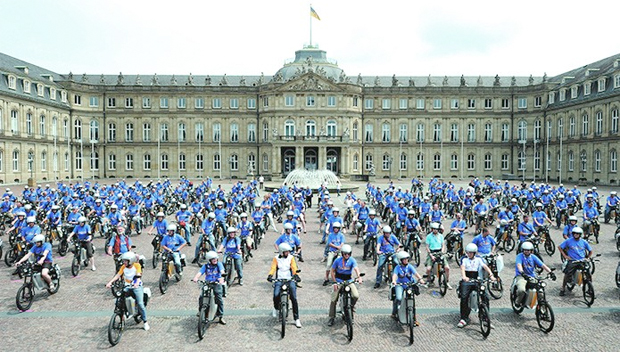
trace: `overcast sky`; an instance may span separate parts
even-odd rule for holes
[[[185,74],[272,75],[305,44],[309,44],[310,2],[297,0],[177,0],[168,2],[139,0],[0,0],[2,13],[0,24],[0,52],[7,54],[59,73],[123,74]],[[312,0],[312,6],[322,20],[312,20],[312,40],[350,76],[362,75],[437,76],[449,75],[484,76],[542,76],[544,71],[553,76],[618,53],[620,48],[616,16],[620,11],[620,0],[563,1],[550,0],[488,1]]]

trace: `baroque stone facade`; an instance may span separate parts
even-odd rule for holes
[[[2,183],[23,182],[31,176],[39,181],[74,178],[213,176],[244,178],[248,175],[283,176],[295,168],[328,168],[344,177],[358,177],[374,173],[379,177],[422,177],[465,178],[479,176],[576,182],[581,178],[593,183],[618,184],[618,112],[620,108],[620,54],[553,77],[449,77],[413,76],[409,77],[349,76],[321,49],[307,46],[272,76],[158,75],[88,75],[58,74],[0,53],[0,179]]]

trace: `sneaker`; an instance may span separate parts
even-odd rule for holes
[[[447,289],[452,290],[453,288],[450,283],[447,283]]]
[[[559,295],[561,296],[565,296],[566,294],[565,290],[560,290]]]
[[[224,317],[219,317],[219,324],[224,325],[226,325],[226,321],[222,318]]]
[[[380,284],[378,283],[376,283],[373,288],[376,289],[378,289],[380,286]]]
[[[332,326],[334,325],[334,318],[329,318],[327,325],[331,327]]]
[[[324,258],[321,260],[321,264],[322,263],[326,262],[327,258],[326,257],[322,257]]]
[[[198,263],[198,259],[196,258],[194,258],[191,263],[193,264],[197,264]]]
[[[273,308],[272,313],[272,317],[274,318],[278,317],[279,313],[278,315],[279,311],[277,309]]]
[[[96,267],[93,265],[91,269],[92,271],[96,271]]]
[[[239,278],[239,285],[242,286],[243,286],[243,279],[241,278]]]
[[[419,321],[415,320],[414,321],[414,325],[415,327],[419,327],[420,325]]]
[[[461,319],[457,325],[458,328],[462,328],[466,326],[467,324],[467,322],[465,320]]]
[[[299,259],[300,262],[304,262],[303,257],[300,256]]]
[[[145,331],[146,331],[150,330],[150,326],[148,322],[144,322],[144,327],[143,327]]]
[[[53,283],[49,285],[49,291],[54,291],[56,287],[55,286]]]
[[[397,315],[398,314],[392,314],[391,317],[393,320],[399,321],[399,319]]]
[[[295,325],[297,328],[301,328],[302,326],[299,319],[296,319],[295,321]]]
[[[323,283],[323,286],[327,286],[329,284],[329,280],[325,280]]]

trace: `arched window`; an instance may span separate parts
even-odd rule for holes
[[[519,151],[518,154],[518,170],[522,171],[526,170],[526,156],[524,152],[523,151]]]
[[[357,153],[353,155],[353,169],[354,171],[358,171],[359,167],[359,156]]]
[[[329,120],[327,123],[327,136],[330,137],[336,137],[337,135],[337,124],[335,120]]]
[[[4,169],[4,166],[3,161],[4,163],[3,155],[3,151],[4,150],[0,149],[0,171],[1,173]]]
[[[568,171],[574,171],[574,155],[573,151],[569,151],[568,154]]]
[[[41,171],[46,171],[47,169],[47,153],[46,151],[42,151],[41,156]]]
[[[99,137],[99,122],[96,120],[91,120],[90,125],[90,141],[98,141]]]
[[[167,154],[162,154],[160,158],[160,166],[161,170],[168,170],[169,168],[169,159]],[[179,162],[181,158],[181,155],[179,155]],[[185,157],[184,153],[183,155],[183,159]],[[180,166],[179,169],[181,169]]]
[[[254,173],[256,170],[256,157],[254,153],[250,153],[248,156],[248,172],[250,172]]]
[[[523,120],[518,122],[518,139],[519,141],[523,141],[527,140],[527,122]]]
[[[307,120],[306,123],[306,136],[309,137],[315,137],[316,135],[316,122],[313,120]]]
[[[616,150],[614,149],[612,149],[609,154],[610,156],[610,172],[617,172],[618,168],[618,155]]]
[[[385,122],[382,125],[382,142],[385,143],[389,143],[391,138],[391,126],[389,123]]]
[[[75,119],[74,122],[74,139],[82,140],[82,123],[80,119]]]
[[[467,169],[470,170],[474,170],[475,168],[475,154],[468,154],[467,159]]]
[[[402,170],[407,170],[407,156],[404,152],[400,154],[399,163],[399,169]]]
[[[184,142],[186,139],[187,132],[185,123],[179,123],[178,126],[178,141],[180,142]]]
[[[180,153],[179,155],[179,159],[178,163],[180,171],[181,170],[186,170],[186,154],[184,153]],[[162,161],[163,163],[163,160]]]
[[[610,132],[613,134],[617,134],[619,129],[618,124],[619,126],[618,119],[619,121],[619,116],[618,109],[613,109],[611,112],[611,125]]]
[[[423,170],[424,168],[424,156],[422,153],[418,153],[416,159],[416,169],[419,170]]]
[[[492,168],[492,154],[488,153],[484,155],[484,169],[487,170],[491,170]]]
[[[600,150],[596,150],[594,154],[594,169],[596,172],[600,172],[601,170],[601,154]]]
[[[40,121],[39,119],[40,127],[40,135],[45,136],[47,131],[46,130],[46,119],[45,115],[40,115]]]
[[[287,137],[294,137],[295,135],[295,122],[292,120],[286,120],[285,122],[284,135]]]
[[[14,150],[12,153],[12,171],[16,172],[19,171],[19,152],[18,150]]]

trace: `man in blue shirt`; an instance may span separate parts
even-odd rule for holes
[[[52,245],[48,242],[45,241],[45,235],[39,234],[33,238],[34,246],[30,250],[25,256],[15,263],[15,266],[18,267],[22,263],[30,258],[30,256],[34,255],[35,261],[41,268],[41,275],[44,280],[48,285],[51,292],[57,292],[52,282],[51,276],[49,275],[49,271],[52,267],[53,263],[52,254]]]
[[[225,325],[226,323],[223,319],[224,310],[223,297],[224,274],[225,270],[223,264],[218,261],[218,254],[214,251],[209,251],[206,255],[207,261],[196,274],[193,279],[194,282],[197,282],[200,276],[204,275],[204,281],[209,282],[216,282],[217,284],[214,288],[214,297],[217,308],[216,317],[219,317],[219,324]],[[202,295],[199,299],[199,307],[203,306]]]
[[[495,240],[491,235],[490,237],[488,229],[484,228],[481,234],[477,235],[472,241],[472,243],[476,244],[478,248],[478,252],[481,256],[485,256],[494,253],[497,244]]]
[[[521,306],[526,292],[527,278],[536,277],[535,268],[538,267],[542,267],[546,272],[551,272],[551,269],[542,262],[537,256],[533,254],[533,244],[530,242],[524,242],[522,245],[522,253],[519,253],[516,258],[515,279],[515,283],[517,296],[516,303]]]
[[[344,244],[341,249],[341,257],[337,258],[333,263],[330,270],[332,280],[335,282],[331,297],[330,306],[328,326],[332,326],[333,325],[336,312],[336,306],[340,292],[340,288],[339,283],[353,279],[353,273],[355,273],[356,281],[361,284],[362,282],[362,278],[356,261],[352,256],[352,249],[350,245]],[[351,294],[351,308],[354,309],[359,297],[359,293],[355,284],[355,282],[347,287],[349,287]]]
[[[191,246],[191,228],[190,224],[192,216],[192,214],[187,208],[186,204],[181,204],[180,209],[176,214],[176,219],[180,226],[184,229],[185,235],[185,240],[188,246]]]
[[[581,238],[583,231],[580,227],[576,227],[572,229],[572,236],[563,241],[558,247],[561,255],[567,262],[564,272],[565,273],[560,294],[560,296],[564,296],[567,283],[571,280],[577,268],[576,261],[592,257],[592,249],[589,243]]]
[[[344,235],[340,231],[342,226],[340,222],[335,222],[331,224],[332,231],[327,238],[327,258],[323,259],[327,262],[326,268],[325,279],[322,286],[325,286],[329,284],[328,276],[332,266],[334,260],[341,248],[345,244],[345,239]]]
[[[241,257],[241,239],[236,236],[237,229],[233,227],[229,227],[227,230],[227,235],[222,242],[218,250],[218,252],[224,251],[224,261],[226,261],[229,256],[232,258],[237,275],[238,281],[240,286],[243,286],[243,261]]]
[[[537,236],[537,232],[536,231],[531,223],[529,223],[529,219],[528,215],[524,215],[523,218],[523,222],[518,225],[518,232],[520,244],[521,244],[526,241],[532,236]]]
[[[392,230],[390,226],[384,226],[383,230],[383,236],[377,237],[377,255],[379,256],[378,260],[376,278],[374,287],[375,289],[379,288],[381,284],[384,267],[387,262],[389,256],[395,253],[401,249],[401,245],[396,236],[392,234]]]
[[[400,251],[397,255],[398,265],[395,266],[391,281],[394,288],[394,297],[392,311],[392,317],[396,320],[398,320],[397,313],[403,298],[404,286],[401,284],[406,284],[412,282],[418,282],[424,285],[424,281],[421,276],[416,270],[414,266],[409,263],[410,256],[408,252],[404,251]],[[419,326],[418,320],[414,316],[414,325]]]
[[[167,227],[167,235],[162,237],[161,245],[162,249],[167,252],[167,254],[172,256],[175,266],[177,272],[180,276],[182,273],[182,268],[180,252],[181,249],[186,246],[187,243],[183,237],[176,233],[178,227],[174,224],[169,224]]]
[[[95,271],[96,269],[94,261],[94,249],[92,243],[92,234],[90,226],[86,223],[87,219],[83,216],[78,217],[78,224],[74,227],[73,232],[69,235],[68,240],[70,242],[73,236],[76,235],[82,247],[86,249],[87,257],[91,265],[91,270]]]
[[[615,220],[617,224],[619,222],[618,217],[617,205],[618,203],[618,198],[616,194],[616,191],[611,191],[609,196],[607,197],[605,210],[604,213],[604,220],[605,224],[610,222],[611,213],[612,209],[615,213]]]
[[[599,214],[596,203],[594,202],[592,193],[586,196],[586,202],[583,207],[583,229],[589,237],[589,234],[593,233],[593,223],[597,221]],[[598,244],[598,236],[596,239]]]

